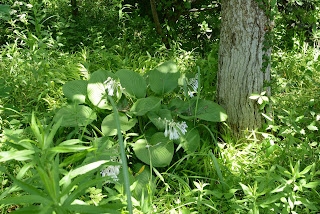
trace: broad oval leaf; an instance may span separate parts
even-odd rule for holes
[[[61,126],[64,127],[71,127],[84,126],[91,123],[92,122],[97,119],[96,113],[89,107],[83,105],[79,105],[75,104],[74,105],[70,105],[66,107],[61,108],[57,113],[54,118],[54,121],[59,121],[60,118],[64,118],[62,120]]]
[[[142,98],[137,100],[133,105],[130,110],[133,113],[138,116],[141,116],[146,114],[147,112],[155,110],[159,108],[160,108],[161,100],[161,98],[150,96],[152,97]]]
[[[66,97],[74,102],[79,103],[85,103],[86,96],[87,92],[87,86],[88,82],[85,80],[72,80],[74,81],[67,82],[67,83],[63,85],[63,92]]]
[[[143,162],[149,165],[150,165],[151,162],[153,167],[164,167],[169,165],[173,157],[174,151],[174,147],[173,142],[168,140],[168,138],[166,138],[162,132],[158,132],[153,135],[149,143],[147,140],[143,139],[138,140],[135,144],[134,143],[133,149],[137,157]]]
[[[112,113],[105,117],[103,121],[102,122],[101,127],[102,133],[106,136],[112,136],[117,135],[117,127],[115,121],[115,117],[114,113]],[[128,118],[125,114],[121,113],[119,113],[119,117],[121,130],[123,132],[130,130],[133,126],[134,127],[137,121],[137,119],[135,118],[128,120]]]
[[[146,82],[140,74],[136,72],[129,70],[128,70],[122,69],[124,70],[119,70],[116,74],[120,80],[120,82],[122,86],[128,94],[137,98],[144,98],[146,95],[147,86]]]
[[[133,166],[134,167],[134,171],[136,174],[135,179],[135,183],[134,192],[136,196],[136,199],[140,200],[143,195],[146,199],[150,194],[150,191],[152,191],[151,194],[155,191],[156,184],[155,183],[156,180],[154,176],[150,173],[150,169],[149,166],[143,165],[142,163],[138,163]],[[149,186],[151,183],[151,189],[150,186]],[[152,183],[149,182],[153,181],[152,182]]]
[[[194,119],[195,117],[202,120],[213,122],[221,122],[226,120],[227,119],[227,115],[224,109],[219,105],[211,101],[207,100],[202,100],[202,99],[198,101],[197,110],[195,115],[196,102],[193,102],[192,107],[192,114],[187,116],[179,114],[181,115],[178,115],[182,118],[187,120]]]
[[[219,105],[218,104],[208,100],[199,100],[196,117],[203,120],[207,121],[216,122],[221,122],[226,120],[227,119],[227,115],[224,109]]]
[[[157,111],[152,111],[147,114],[148,117],[155,126],[161,131],[165,129],[165,120],[172,120],[172,118],[171,111],[167,109],[161,109]]]
[[[180,136],[179,141],[180,139],[180,144],[184,150],[191,153],[196,151],[198,148],[200,144],[200,135],[197,129],[193,128],[193,129],[187,131],[185,135]]]
[[[178,80],[180,76],[180,74],[176,65],[174,62],[169,61],[160,65],[153,70],[150,71],[149,76],[149,81],[151,90],[157,94],[162,95],[166,93],[172,92],[178,85]]]
[[[104,83],[108,78],[109,77],[116,80],[117,78],[114,74],[108,71],[102,70],[98,70],[93,73],[88,81],[87,92],[88,97],[92,104],[102,109],[112,109],[111,105],[108,102],[105,83]]]

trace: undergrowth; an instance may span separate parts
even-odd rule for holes
[[[9,42],[1,45],[0,64],[0,170],[0,213],[32,211],[36,212],[47,209],[48,213],[97,213],[128,213],[124,185],[125,180],[119,170],[121,165],[116,128],[106,131],[99,127],[113,111],[100,108],[86,89],[76,100],[64,90],[69,83],[76,80],[83,82],[95,83],[91,78],[102,70],[109,71],[111,76],[124,69],[133,71],[150,82],[150,72],[167,62],[175,64],[181,75],[175,87],[162,94],[148,85],[145,90],[147,97],[161,97],[161,110],[173,115],[172,119],[178,119],[175,114],[179,114],[190,120],[187,124],[201,136],[196,147],[188,150],[187,144],[172,143],[175,139],[167,139],[174,149],[169,163],[146,160],[143,154],[137,152],[136,144],[151,140],[154,135],[164,128],[147,115],[138,110],[131,114],[127,108],[137,105],[136,88],[131,93],[123,92],[122,97],[112,96],[121,110],[120,119],[125,115],[128,122],[138,120],[127,130],[122,131],[126,147],[134,213],[318,213],[320,209],[320,175],[319,166],[320,162],[319,131],[320,124],[319,91],[320,81],[319,48],[293,37],[294,49],[274,48],[272,60],[272,95],[269,100],[273,113],[267,116],[264,130],[248,130],[244,138],[237,141],[231,137],[226,127],[225,132],[218,131],[216,123],[177,110],[182,107],[175,104],[173,109],[169,103],[177,97],[184,98],[190,109],[195,99],[215,101],[215,85],[218,66],[218,38],[211,42],[209,54],[195,48],[185,51],[179,41],[172,41],[172,50],[167,50],[154,33],[149,19],[138,16],[135,6],[125,6],[113,1],[107,7],[115,9],[107,11],[92,6],[100,2],[89,1],[80,10],[90,9],[90,13],[76,20],[68,16],[66,11],[61,9],[54,29],[50,29],[39,9],[46,7],[32,0],[31,7],[23,3],[14,5],[16,22],[8,23]],[[69,125],[62,119],[69,116],[61,111],[78,105],[77,100],[82,100],[80,105],[93,110],[83,124]],[[117,26],[108,33],[100,26],[87,27],[95,16],[100,16],[105,12],[103,21],[118,22]],[[197,91],[190,91],[187,84],[197,73],[200,84]],[[52,8],[64,2],[48,4],[46,8]],[[161,146],[161,142],[157,142],[144,147]],[[77,28],[81,28],[79,32],[86,32],[85,36],[75,33]],[[87,210],[81,210],[84,205],[91,207]],[[24,19],[19,13],[28,15]],[[279,28],[276,36],[281,35]],[[101,179],[103,173],[108,176]],[[189,98],[190,93],[196,97]]]

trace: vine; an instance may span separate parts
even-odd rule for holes
[[[274,34],[272,30],[274,26],[274,18],[277,12],[277,0],[256,0],[257,3],[258,1],[258,6],[262,9],[263,9],[268,19],[268,23],[265,27],[264,29],[266,33],[265,33],[263,45],[263,49],[264,53],[262,57],[263,61],[261,70],[265,73],[268,68],[268,66],[271,62],[271,56],[268,55],[268,51],[273,45],[273,38]]]

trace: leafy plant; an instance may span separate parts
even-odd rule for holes
[[[95,114],[102,114],[101,109],[106,109],[104,114],[107,114],[101,123],[101,132],[107,136],[112,136],[116,135],[116,128],[113,122],[115,113],[109,112],[111,106],[106,96],[111,96],[115,99],[118,106],[121,106],[119,115],[121,130],[124,134],[136,126],[139,126],[140,134],[146,136],[146,133],[152,133],[150,138],[146,137],[137,141],[133,145],[133,149],[138,159],[147,164],[156,167],[164,167],[169,165],[174,153],[173,141],[180,147],[189,152],[195,151],[200,143],[200,138],[197,129],[196,122],[201,120],[213,122],[220,122],[226,120],[226,115],[223,109],[219,105],[207,100],[203,100],[198,96],[190,99],[188,93],[188,85],[180,86],[184,88],[185,100],[175,98],[168,101],[168,94],[177,91],[180,74],[175,63],[169,61],[162,64],[147,73],[146,77],[147,81],[139,74],[129,70],[119,70],[114,74],[110,72],[102,70],[95,71],[90,77],[88,81],[80,80],[71,81],[63,86],[63,93],[74,103],[59,110],[55,117],[55,122],[62,118],[64,126],[86,126],[93,123],[96,118]],[[194,80],[193,86],[195,90],[198,90],[198,80]],[[190,122],[180,121],[178,118],[186,120]],[[148,132],[155,128],[156,132]],[[150,86],[148,91],[147,82]]]
[[[5,162],[13,160],[26,162],[16,177],[9,175],[14,182],[13,186],[0,195],[1,204],[21,204],[25,205],[16,212],[34,212],[39,213],[43,212],[48,213],[54,212],[59,213],[77,212],[88,213],[106,212],[109,213],[120,213],[118,210],[122,207],[121,203],[106,204],[99,206],[91,206],[77,199],[86,189],[102,182],[105,178],[99,178],[92,179],[96,171],[100,169],[102,165],[108,165],[109,161],[105,160],[94,161],[80,166],[70,171],[64,170],[60,165],[60,154],[65,154],[79,152],[87,150],[91,148],[78,139],[72,139],[57,143],[53,140],[62,122],[61,118],[56,124],[51,123],[47,126],[42,126],[33,113],[31,123],[31,128],[35,140],[24,139],[7,142],[14,149],[0,152],[0,158],[1,162]],[[19,190],[25,191],[20,195],[10,197],[6,197],[11,193]],[[22,179],[27,175],[27,179]]]

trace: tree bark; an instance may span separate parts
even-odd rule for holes
[[[266,26],[269,26],[269,20],[264,12],[258,5],[257,1],[253,0],[222,0],[222,19],[220,40],[219,53],[219,65],[217,89],[218,101],[220,105],[224,107],[227,113],[228,117],[227,123],[231,129],[232,134],[239,138],[243,135],[242,131],[247,130],[252,130],[260,128],[263,123],[263,118],[259,109],[258,103],[254,100],[249,99],[250,94],[265,91],[264,84],[265,81],[269,82],[270,78],[270,65],[262,72],[263,55],[267,54],[270,58],[271,50],[263,51],[263,44]],[[268,88],[268,94],[270,93]]]
[[[168,40],[166,36],[166,34],[165,36],[162,30],[158,16],[158,13],[157,13],[155,0],[150,0],[151,8],[154,21],[156,28],[157,33],[161,36],[162,41],[165,45],[167,49],[170,49],[170,45]]]

